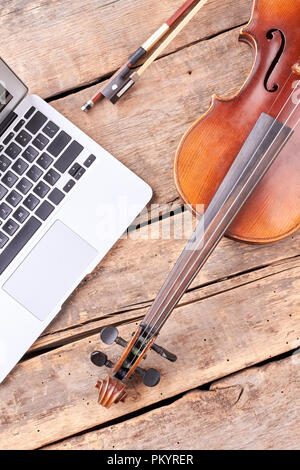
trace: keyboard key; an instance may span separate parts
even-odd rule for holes
[[[53,169],[50,169],[44,177],[44,180],[49,184],[52,186],[59,180],[60,176],[60,174]]]
[[[45,183],[42,181],[40,181],[36,187],[34,189],[35,194],[37,194],[40,198],[44,198],[48,193],[50,191],[50,187]]]
[[[0,184],[0,200],[2,200],[5,195],[6,195],[8,191],[5,187]]]
[[[4,140],[3,143],[6,145],[13,139],[14,135],[14,134],[12,131],[11,134],[10,132]]]
[[[69,171],[69,174],[74,177],[74,176],[81,167],[78,163],[74,163],[76,164],[73,164]]]
[[[81,167],[74,176],[75,179],[78,180],[81,178],[86,171],[83,167]]]
[[[29,165],[22,159],[20,157],[14,164],[12,167],[12,171],[13,169],[17,174],[21,176],[25,172]]]
[[[14,235],[14,234],[17,230],[19,227],[19,226],[16,222],[11,219],[9,219],[3,227],[3,230],[10,236]]]
[[[30,141],[32,138],[30,134],[24,130],[22,130],[15,139],[17,143],[21,145],[22,147],[26,147],[26,146]]]
[[[6,200],[11,206],[16,207],[22,199],[22,197],[17,191],[13,190],[7,197]]]
[[[7,246],[0,255],[0,273],[1,275],[4,271],[28,242],[40,227],[42,223],[35,218],[36,217],[31,217],[19,231],[16,235]]]
[[[12,142],[6,149],[5,152],[10,158],[15,159],[20,153],[22,149],[16,143]]]
[[[24,223],[24,221],[28,218],[29,214],[29,212],[21,206],[14,212],[13,216],[17,222],[21,223],[20,224]]]
[[[26,118],[24,119],[29,119],[36,109],[34,109],[36,108],[32,106],[27,112],[24,117]]]
[[[54,160],[48,155],[45,153],[43,153],[37,161],[37,164],[42,168],[45,170],[49,167]]]
[[[69,193],[72,188],[74,187],[75,183],[75,181],[73,180],[69,180],[69,181],[65,186],[63,189],[66,193]]]
[[[32,163],[36,158],[39,154],[39,152],[31,146],[27,146],[29,147],[22,153],[22,156],[30,163]]]
[[[5,132],[14,122],[18,117],[18,115],[14,112],[12,110],[1,124],[0,129],[1,137]],[[2,78],[4,78],[3,76]],[[3,110],[3,107],[2,108]]]
[[[84,164],[88,169],[96,159],[96,158],[93,154],[91,155],[90,155],[86,161],[85,160]]]
[[[45,116],[39,111],[37,111],[31,119],[26,125],[26,129],[30,131],[32,134],[36,134],[46,122],[47,120],[46,116]]]
[[[8,216],[9,216],[12,211],[12,210],[6,203],[2,203],[0,206],[0,217],[4,220],[6,220]]]
[[[0,158],[0,171],[1,171],[5,172],[9,167],[12,162],[9,158],[4,155],[1,155]]]
[[[57,205],[63,200],[65,196],[61,191],[56,188],[55,187],[48,197],[48,198],[53,204]]]
[[[68,134],[63,131],[61,131],[49,146],[47,150],[52,156],[57,157],[68,144],[71,140],[71,138]]]
[[[37,197],[32,194],[30,194],[24,201],[24,205],[30,210],[34,210],[40,202],[40,201]]]
[[[29,192],[33,185],[29,180],[24,177],[25,178],[22,178],[16,187],[21,193],[25,195]]]
[[[3,232],[0,232],[0,249],[1,249],[5,246],[9,239],[8,238]]]
[[[10,188],[15,184],[18,179],[18,178],[13,172],[9,171],[3,176],[2,181],[3,183]]]
[[[28,171],[26,174],[26,176],[32,180],[33,182],[37,182],[39,178],[40,178],[43,173],[42,170],[35,165],[33,165]]]
[[[44,201],[39,207],[36,211],[35,214],[44,221],[47,219],[54,210],[54,206],[51,205],[48,201]]]
[[[63,153],[59,158],[54,165],[55,168],[62,173],[64,173],[71,165],[80,154],[82,152],[83,148],[78,142],[74,141],[70,144],[70,145]]]
[[[23,119],[21,119],[15,127],[14,130],[16,132],[18,132],[22,127],[25,123],[25,120]]]
[[[49,141],[49,139],[43,135],[42,134],[38,134],[38,136],[33,140],[32,144],[37,148],[40,150],[42,150],[48,145]]]
[[[49,121],[43,129],[43,131],[48,137],[52,138],[56,135],[59,130],[59,128],[56,124],[51,121]]]

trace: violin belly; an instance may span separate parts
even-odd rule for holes
[[[300,14],[300,1],[294,0],[287,2],[276,0],[272,2],[272,15],[269,7],[270,2],[265,0],[255,0],[251,19],[246,28],[242,29],[240,39],[250,44],[255,52],[255,61],[248,79],[239,93],[231,99],[225,100],[214,96],[211,107],[204,116],[197,120],[182,138],[175,157],[174,170],[175,184],[184,202],[192,207],[193,211],[202,214],[219,187],[234,160],[239,153],[262,113],[270,114],[275,120],[279,116],[286,99],[298,77],[300,29],[297,22]],[[300,226],[300,124],[237,216],[227,232],[228,237],[249,243],[264,244],[275,242],[285,238],[294,233]],[[300,118],[298,109],[296,119]]]
[[[183,138],[176,154],[174,169],[175,182],[179,193],[186,204],[191,205],[194,211],[202,214],[201,205],[205,209],[213,197],[254,126],[257,120],[256,114],[244,121],[240,113],[240,106],[236,106],[236,101],[226,102],[215,100],[209,113],[195,123]],[[264,244],[271,243],[286,238],[297,230],[300,226],[300,133],[295,132],[237,216],[226,234],[230,238],[249,243]],[[256,108],[258,116],[264,110]]]

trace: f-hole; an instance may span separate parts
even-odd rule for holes
[[[283,53],[285,49],[286,39],[284,34],[281,30],[277,29],[272,29],[268,31],[266,36],[269,41],[271,41],[275,39],[277,34],[281,34],[281,44],[277,54],[272,63],[266,75],[264,83],[265,89],[269,92],[273,93],[279,90],[280,86],[278,83],[274,83],[273,86],[268,85],[275,68],[279,62]]]

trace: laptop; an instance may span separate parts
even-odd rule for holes
[[[149,186],[37,95],[28,95],[28,89],[6,64],[0,58],[0,307],[1,311],[0,328],[0,383],[59,312],[63,303],[86,275],[94,269],[153,196]]]

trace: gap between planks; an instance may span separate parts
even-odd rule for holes
[[[250,71],[252,63],[252,56],[249,46],[237,42],[239,29],[235,29],[201,45],[197,44],[186,49],[160,59],[160,64],[155,64],[147,72],[148,76],[142,81],[116,106],[107,101],[103,101],[88,114],[80,112],[80,107],[99,86],[94,86],[53,102],[53,106],[68,117],[85,132],[102,145],[139,176],[148,182],[155,192],[151,203],[158,206],[150,215],[145,210],[137,222],[143,224],[163,213],[167,213],[171,210],[179,210],[182,205],[174,184],[172,172],[173,158],[180,139],[191,123],[208,108],[213,93],[218,92],[223,96],[231,96],[239,90]],[[226,70],[220,61],[221,56],[231,67]],[[212,65],[207,58],[214,56],[215,61]]]
[[[182,4],[182,0],[166,0],[162,3],[158,0],[124,0],[118,3],[95,0],[83,0],[79,3],[71,0],[63,0],[59,2],[45,2],[33,0],[24,0],[20,2],[13,0],[5,4],[0,21],[3,36],[9,38],[2,53],[4,58],[29,87],[32,91],[45,97],[55,95],[93,82],[117,69],[175,10]],[[220,1],[210,0],[206,6],[171,45],[167,51],[177,50],[185,45],[216,34],[248,21],[252,4],[247,0],[228,0]],[[22,29],[19,24],[19,17],[22,17]],[[22,49],[18,46],[22,42]],[[28,62],[31,66],[27,67]]]
[[[107,410],[100,408],[97,403],[97,393],[94,387],[96,380],[106,374],[105,370],[98,369],[89,362],[90,353],[100,347],[98,334],[51,351],[19,364],[0,387],[0,448],[37,448],[103,424],[205,384],[294,349],[300,347],[299,317],[300,313],[298,300],[300,273],[299,266],[240,287],[238,301],[234,290],[211,297],[202,302],[198,302],[178,307],[169,320],[168,327],[162,330],[158,342],[178,355],[178,362],[171,364],[150,351],[144,366],[158,368],[161,374],[161,382],[153,389],[145,389],[137,376],[130,381],[127,402]],[[120,347],[101,345],[102,349],[114,363],[121,351]],[[136,324],[120,325],[120,336],[129,339]]]
[[[110,325],[120,326],[119,325],[141,321],[154,299],[136,305],[124,306],[124,310],[105,315],[104,317],[91,320],[77,326],[58,331],[41,336],[34,344],[26,355],[23,360],[27,360],[37,354],[83,339],[100,332],[103,327]],[[202,302],[211,297],[235,290],[248,284],[253,283],[298,267],[300,266],[300,255],[293,258],[279,261],[269,265],[255,268],[245,273],[240,273],[230,276],[226,279],[220,279],[206,285],[193,287],[193,289],[189,289],[181,301],[176,308],[201,301]]]
[[[246,63],[247,54],[245,54],[242,60],[244,60],[243,64],[244,67]],[[178,63],[180,59],[182,60],[180,53],[176,54],[176,58],[178,58]],[[71,116],[72,112],[72,107],[70,106],[68,110],[68,113],[69,111]],[[192,122],[192,121],[187,118],[187,122],[183,125],[187,125],[187,123]],[[166,62],[168,58],[166,57],[164,60],[165,65],[168,62]],[[151,77],[155,76],[154,69],[153,70],[153,75],[151,72]],[[82,99],[80,95],[80,98],[78,95],[78,101]],[[41,360],[46,359],[46,357],[41,357]],[[230,36],[225,35],[226,37],[221,39],[227,39],[225,38]],[[206,49],[204,48],[205,49],[205,53],[207,53],[207,47]],[[145,94],[145,93],[142,89],[143,95]],[[199,59],[199,53],[198,55],[198,61]],[[191,111],[194,112],[195,110],[195,109]],[[219,74],[219,76],[223,76],[221,75]],[[161,77],[160,75],[160,79],[161,81]],[[194,96],[196,95],[192,95],[190,96]],[[48,355],[44,355],[42,356],[46,356]],[[227,46],[225,47],[228,47],[228,43]],[[219,40],[218,43],[220,42]],[[174,62],[173,65],[174,67]],[[196,78],[195,81],[196,83]],[[232,83],[231,86],[232,88]],[[130,97],[130,99],[129,102],[131,99]],[[99,112],[100,114],[100,109]],[[214,42],[213,40],[212,42]],[[193,49],[192,47],[191,49]],[[237,81],[236,83],[238,83]],[[192,119],[194,119],[193,117]],[[30,362],[29,360],[28,362]],[[196,58],[196,55],[195,56]],[[201,60],[200,61],[201,63]],[[158,78],[158,75],[157,76]],[[197,93],[198,95],[198,92]],[[76,105],[77,107],[77,104]],[[199,113],[199,110],[198,111]],[[114,130],[115,132],[115,129]],[[169,146],[169,143],[168,144]],[[168,193],[168,190],[167,191]],[[246,252],[246,249],[245,250]],[[75,348],[75,345],[74,346]]]
[[[162,403],[158,409],[142,410],[137,416],[128,416],[107,426],[91,430],[45,448],[49,450],[119,450],[132,449],[133,441],[137,449],[179,450],[212,449],[269,449],[277,450],[298,449],[300,442],[298,430],[300,423],[299,411],[295,406],[300,400],[299,377],[300,349],[289,357],[245,370],[211,384],[207,391],[195,390],[178,397],[171,403]],[[162,429],[165,431],[157,434],[157,429]],[[189,424],[186,423],[186,416],[189,416]]]
[[[121,240],[89,277],[79,286],[64,305],[61,312],[39,340],[34,344],[31,351],[52,347],[82,335],[86,336],[110,322],[119,323],[142,316],[155,296],[186,243],[186,240],[175,240],[147,239],[149,226],[140,229],[138,239]],[[268,273],[275,273],[283,269],[281,263],[298,263],[300,240],[300,233],[275,245],[259,246],[244,245],[224,238],[191,286],[187,295],[183,297],[181,303],[187,303],[193,299],[202,300],[209,296],[213,296],[229,288],[237,288],[250,278],[257,279]],[[168,220],[157,222],[157,233],[161,233]],[[172,219],[177,226],[176,217],[181,222],[182,218],[178,215]],[[118,295],[116,296],[115,285],[118,285]],[[187,238],[191,235],[188,231]]]
[[[194,120],[196,115],[200,114],[198,96],[201,96],[201,110],[205,110],[213,90],[224,90],[224,83],[228,84],[227,95],[238,90],[249,72],[251,64],[251,54],[247,46],[237,43],[238,30],[209,41],[200,48],[191,46],[186,53],[179,52],[162,60],[159,68],[154,66],[149,72],[151,81],[145,81],[141,88],[137,87],[134,93],[125,98],[121,107],[113,107],[107,102],[93,110],[91,115],[78,114],[76,111],[87,96],[87,91],[56,101],[54,105],[68,116],[78,117],[77,124],[95,138],[101,133],[104,144],[134,171],[149,182],[154,189],[154,201],[157,205],[156,217],[159,213],[166,214],[171,208],[163,204],[166,200],[174,200],[173,210],[181,206],[172,179],[172,157],[180,137],[190,121]],[[121,240],[88,279],[89,283],[83,283],[64,306],[62,312],[47,330],[47,334],[79,326],[97,318],[124,310],[124,306],[147,301],[154,298],[172,266],[185,244],[185,241],[151,241],[146,243]],[[291,258],[299,254],[299,233],[275,246],[263,247],[251,247],[224,240],[201,274],[201,285],[234,274],[278,261],[284,257]],[[214,67],[210,69],[207,57],[222,56],[233,66],[225,70],[219,61],[214,62]],[[117,303],[113,298],[115,294],[112,287],[116,279],[120,294]],[[160,90],[162,68],[166,72],[168,78]],[[143,231],[147,229],[149,214],[145,214]],[[159,122],[153,122],[152,117],[153,112],[157,117]],[[103,300],[103,292],[107,295],[109,302]],[[151,91],[157,86],[157,91],[153,97]],[[171,110],[166,115],[162,108]],[[140,272],[140,279],[136,278],[136,272]],[[150,108],[148,96],[152,96]],[[149,135],[149,121],[152,122]],[[143,216],[137,223],[143,223]],[[135,134],[139,129],[139,137]],[[192,76],[187,72],[192,70]],[[211,88],[207,89],[208,82]]]
[[[88,89],[95,86],[102,86],[120,69],[115,69],[97,78],[97,80],[92,81],[92,82],[80,85],[72,89],[69,89],[64,91],[44,98],[48,103],[51,103],[77,93]],[[242,23],[220,31],[209,36],[204,37],[200,39],[186,44],[168,52],[162,54],[153,62],[157,62],[162,59],[169,56],[189,48],[190,47],[195,46],[205,41],[211,40],[231,31],[244,27],[248,23]],[[136,69],[143,65],[144,61],[140,61],[138,65],[132,67],[132,71]]]

